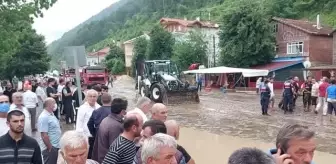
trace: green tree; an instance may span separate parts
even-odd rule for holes
[[[170,59],[172,56],[173,50],[173,46],[175,41],[171,33],[168,32],[163,29],[160,25],[155,25],[151,31],[150,36],[150,41],[148,45],[147,58],[151,60],[166,59]]]
[[[204,65],[208,64],[207,63],[207,51],[208,47],[207,46],[207,42],[203,40],[204,36],[200,33],[196,32],[190,32],[187,39],[184,41],[180,41],[176,43],[175,42],[174,51],[174,55],[172,59],[176,62],[179,68],[185,70],[193,63],[200,63]]]
[[[117,74],[123,73],[125,70],[125,54],[123,50],[118,46],[116,44],[112,44],[111,46],[110,44],[110,49],[109,53],[105,58],[104,64],[112,73]]]
[[[49,65],[50,59],[47,53],[47,51],[43,36],[36,34],[34,30],[32,30],[24,34],[23,37],[18,40],[20,47],[18,50],[8,61],[7,67],[2,71],[2,75],[10,80],[14,75],[22,79],[25,75],[29,75],[40,74],[45,72],[49,69]]]
[[[255,65],[267,63],[273,59],[275,54],[274,50],[275,44],[275,39],[273,31],[273,26],[271,25],[269,17],[265,13],[264,9],[261,3],[255,1],[243,0],[238,0],[233,3],[227,9],[223,14],[221,21],[220,34],[220,41],[221,53],[220,60],[224,66],[243,67],[249,67]]]

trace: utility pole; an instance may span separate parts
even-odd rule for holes
[[[74,60],[75,72],[76,78],[76,82],[78,94],[79,103],[81,106],[82,102],[81,86],[81,82],[79,72],[78,57],[77,58],[78,52],[77,48],[79,47],[71,47],[72,49],[72,53]]]
[[[216,50],[215,39],[215,35],[213,35],[213,62],[214,60],[213,66],[216,67]]]

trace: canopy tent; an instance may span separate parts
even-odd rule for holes
[[[250,77],[267,76],[269,72],[268,70],[251,69],[239,68],[228,67],[222,66],[220,67],[215,67],[203,69],[194,70],[184,71],[184,74],[194,73],[197,74],[214,74],[231,73],[243,73],[241,74],[245,77]]]

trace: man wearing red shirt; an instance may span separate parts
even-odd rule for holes
[[[320,83],[319,88],[318,103],[314,112],[316,113],[314,114],[318,114],[318,112],[322,106],[323,111],[323,115],[327,115],[327,108],[328,106],[326,98],[326,90],[329,85],[327,77],[323,77],[321,81],[321,85]]]

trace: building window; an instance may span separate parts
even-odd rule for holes
[[[287,54],[292,55],[302,55],[303,53],[303,42],[293,42],[291,43],[287,43]]]
[[[275,45],[274,50],[276,52],[278,52],[279,48],[279,46],[277,45]]]
[[[276,32],[274,33],[278,32],[278,24],[276,22],[273,26],[273,32]]]

